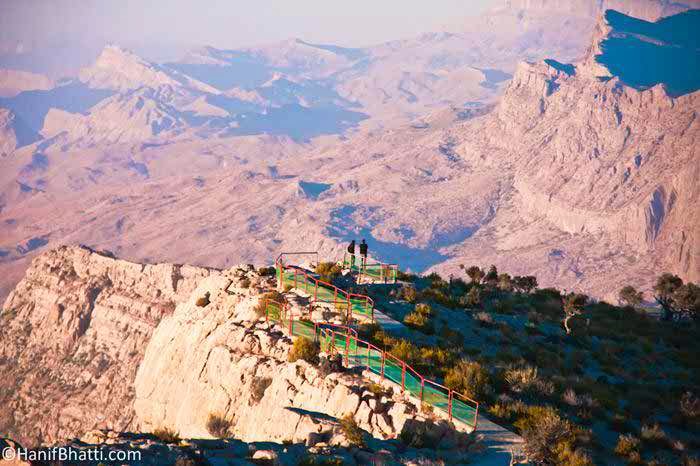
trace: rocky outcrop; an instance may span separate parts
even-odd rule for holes
[[[645,77],[637,79],[619,54],[612,57],[610,48],[603,45],[613,37],[617,51],[636,46],[641,36],[630,31],[640,30],[646,34],[644,41],[661,48],[652,53],[678,53],[685,48],[651,38],[667,36],[668,25],[693,20],[694,15],[668,18],[662,23],[649,23],[609,11],[599,22],[593,43],[585,60],[571,65],[552,60],[520,64],[498,107],[490,116],[469,126],[456,152],[479,166],[499,172],[508,183],[492,221],[461,247],[465,260],[483,264],[494,263],[507,270],[537,274],[542,283],[576,289],[613,300],[621,287],[629,283],[646,290],[658,274],[667,270],[691,281],[700,281],[700,253],[698,249],[700,221],[694,199],[700,195],[700,185],[696,182],[700,166],[700,125],[697,119],[698,91],[678,94],[680,87],[674,81]]]
[[[365,388],[367,383],[360,374],[349,371],[324,373],[316,366],[303,361],[286,362],[292,342],[280,328],[267,323],[254,312],[260,291],[256,274],[250,273],[242,279],[238,276],[215,275],[203,280],[191,298],[179,305],[174,313],[164,319],[153,334],[135,381],[136,398],[134,404],[138,426],[143,432],[166,427],[188,437],[208,438],[207,421],[210,415],[222,416],[231,422],[231,435],[245,441],[275,441],[343,443],[343,436],[339,435],[338,420],[349,413],[354,416],[360,427],[377,439],[395,438],[405,428],[430,422],[434,416],[421,414],[420,406],[399,394],[390,395],[374,395]],[[208,304],[202,307],[198,305],[206,295]]]
[[[317,365],[303,361],[287,362],[292,340],[277,325],[265,321],[257,310],[262,292],[274,289],[274,277],[263,277],[251,266],[240,266],[222,271],[168,264],[144,265],[128,262],[82,247],[62,247],[35,258],[26,275],[6,301],[0,320],[4,333],[0,346],[0,402],[5,408],[0,413],[0,432],[28,446],[66,443],[65,439],[83,437],[87,444],[115,444],[122,434],[90,432],[96,428],[111,431],[156,432],[167,428],[183,438],[214,439],[208,421],[212,414],[231,422],[224,435],[235,439],[217,449],[235,448],[243,459],[253,453],[239,441],[278,443],[277,455],[282,455],[290,442],[297,444],[295,457],[332,446],[346,449],[342,454],[366,463],[371,451],[388,450],[391,455],[408,451],[398,438],[401,433],[436,447],[431,457],[463,458],[473,451],[475,436],[457,430],[437,414],[422,412],[420,403],[390,386],[370,392],[366,375],[332,363]],[[361,428],[369,450],[362,452],[348,450],[351,443],[339,419],[350,413]],[[153,447],[153,436],[136,443]]]
[[[10,110],[0,108],[0,159],[5,157],[11,153],[16,149],[18,142],[14,127],[14,121],[16,117]]]
[[[0,406],[0,431],[30,445],[77,435],[93,427],[129,428],[133,419],[133,380],[151,334],[163,317],[173,312],[177,303],[187,298],[198,281],[212,272],[206,269],[168,264],[145,265],[119,260],[83,247],[62,247],[35,258],[22,281],[6,299],[0,319],[3,336],[0,340]]]

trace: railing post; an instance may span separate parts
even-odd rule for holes
[[[381,377],[383,380],[384,376],[385,364],[385,360],[386,352],[384,351],[382,351],[381,371]]]
[[[478,422],[479,404],[477,403],[475,412],[474,427],[474,431],[478,430],[477,429]]]
[[[421,376],[421,386],[420,397],[421,403],[423,402],[424,394],[424,384],[425,380],[424,377]]]
[[[370,364],[371,360],[370,358],[371,354],[371,350],[369,344],[367,347],[367,364],[368,370],[372,371],[371,370],[371,366]]]
[[[317,299],[318,285],[318,281],[315,282],[314,295],[314,301],[318,300]]]
[[[448,412],[449,420],[452,421],[452,407],[453,391],[451,390],[449,390],[448,395]]]
[[[295,267],[294,272],[294,288],[297,288],[297,270]]]
[[[405,362],[402,361],[402,391],[405,391],[405,382],[406,366]]]
[[[345,353],[346,365],[349,366],[349,352],[350,336],[349,332],[346,332],[346,338]]]

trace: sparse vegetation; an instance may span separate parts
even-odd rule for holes
[[[319,352],[320,352],[318,345],[310,340],[303,337],[296,337],[294,341],[292,349],[290,350],[288,358],[289,362],[294,362],[299,360],[303,360],[312,364],[316,364],[318,361]]]
[[[227,438],[230,434],[231,422],[221,415],[213,413],[210,413],[207,420],[206,427],[209,434],[216,438],[222,439]]]
[[[620,293],[622,307],[592,300],[578,293],[564,294],[553,288],[540,289],[534,276],[511,276],[499,271],[472,266],[464,268],[467,280],[445,280],[434,274],[414,280],[409,288],[399,290],[391,296],[414,305],[414,310],[404,315],[409,325],[417,329],[425,324],[425,319],[417,319],[415,305],[426,304],[443,319],[456,316],[443,314],[443,310],[476,309],[469,318],[454,321],[456,325],[440,325],[440,320],[432,318],[438,337],[436,346],[419,346],[416,342],[390,336],[374,326],[361,329],[362,337],[405,361],[425,376],[436,378],[457,391],[480,401],[484,410],[532,440],[538,425],[551,428],[537,435],[556,440],[544,453],[546,464],[606,464],[621,460],[630,464],[693,464],[700,450],[700,442],[687,440],[700,437],[700,382],[694,375],[700,372],[700,361],[697,357],[700,326],[693,323],[694,286],[666,276],[663,289],[657,286],[656,297],[666,299],[672,316],[667,322],[637,309],[644,295],[631,287]],[[627,437],[606,443],[594,435],[590,427],[602,426]],[[555,437],[551,426],[565,427],[562,438]],[[630,448],[624,442],[634,442]]]
[[[272,382],[272,379],[269,377],[257,377],[257,376],[253,378],[251,386],[251,400],[255,403],[260,402],[264,396],[265,392]]]
[[[340,427],[345,437],[351,445],[358,446],[364,446],[364,439],[363,432],[356,421],[352,413],[349,413],[339,420]]]
[[[178,444],[181,440],[178,432],[172,429],[166,427],[162,427],[154,430],[152,434],[162,442],[169,444]]]
[[[338,264],[331,262],[321,262],[316,266],[315,271],[320,277],[324,281],[331,283],[342,274],[342,268]]]
[[[206,291],[205,295],[198,298],[195,303],[197,307],[205,307],[210,304],[210,293]]]
[[[408,326],[427,334],[431,334],[434,333],[434,325],[431,320],[433,312],[430,306],[426,304],[421,303],[416,305],[414,311],[406,315],[403,322]]]
[[[260,276],[267,277],[274,277],[276,274],[276,269],[273,265],[268,267],[262,267],[258,269],[258,273]]]
[[[464,359],[448,371],[445,380],[445,385],[449,388],[458,392],[462,393],[471,398],[478,399],[483,398],[487,393],[489,389],[489,376],[488,372],[480,363]]]

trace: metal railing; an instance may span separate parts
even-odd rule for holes
[[[445,412],[450,420],[457,420],[476,430],[478,419],[479,403],[437,382],[423,376],[407,363],[370,343],[359,339],[356,333],[347,332],[342,329],[338,330],[327,328],[323,328],[319,335],[322,350],[330,354],[341,354],[347,367],[354,366],[364,367],[372,372],[399,385],[402,391],[407,391],[423,403]]]
[[[304,270],[297,267],[284,265],[282,262],[277,262],[277,274],[278,284],[283,288],[288,285],[296,289],[301,290],[310,295],[315,302],[327,303],[332,304],[337,311],[346,313],[348,322],[352,320],[353,316],[360,316],[364,318],[368,318],[374,321],[374,301],[368,296],[360,294],[349,293],[330,283],[326,282],[314,277]]]
[[[343,258],[342,267],[358,272],[361,278],[363,276],[385,283],[396,283],[398,276],[398,264],[388,264],[380,262],[372,262],[362,261],[362,258],[355,254],[345,252]]]
[[[476,429],[478,421],[479,403],[445,386],[425,377],[404,361],[370,343],[358,338],[357,332],[349,326],[315,322],[296,316],[288,305],[271,299],[265,299],[266,322],[278,322],[292,336],[303,337],[319,343],[322,350],[327,354],[340,354],[346,366],[364,367],[383,378],[393,382],[423,403],[445,412],[450,420],[456,420]]]

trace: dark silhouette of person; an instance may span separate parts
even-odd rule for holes
[[[347,251],[350,255],[350,263],[351,267],[349,268],[353,268],[355,264],[355,240],[352,240],[347,249]]]
[[[368,246],[365,240],[364,238],[359,246],[361,258],[361,267],[364,269],[366,265],[367,260]]]

